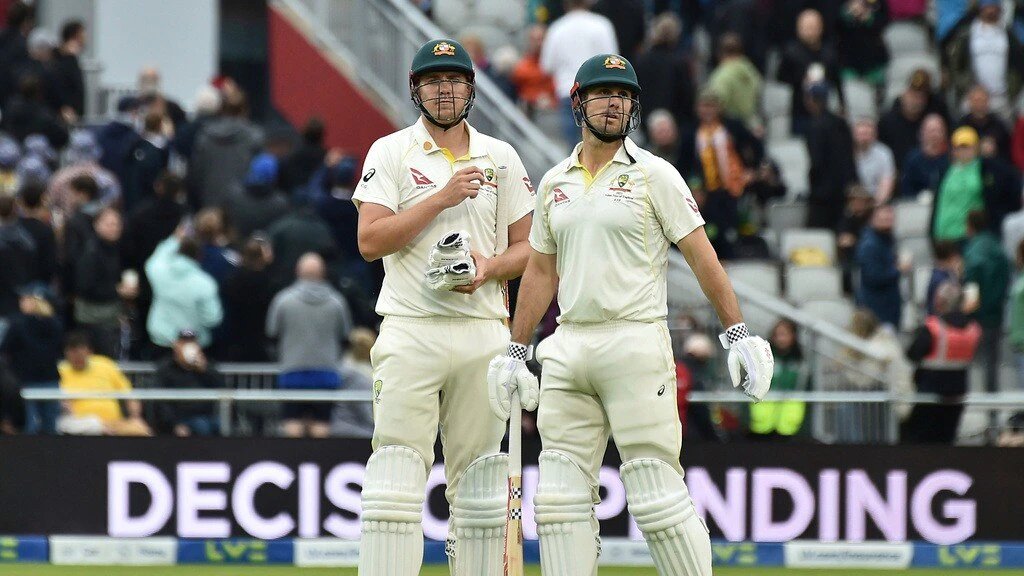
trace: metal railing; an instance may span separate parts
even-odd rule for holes
[[[448,36],[406,0],[274,0],[273,4],[276,9],[289,11],[305,24],[308,32],[320,46],[346,65],[347,72],[356,77],[365,89],[372,93],[391,119],[400,125],[411,125],[420,113],[410,101],[408,72],[415,51],[428,40]],[[561,142],[553,141],[537,128],[486,74],[478,73],[476,77],[476,102],[469,120],[480,132],[512,144],[519,154],[530,176],[536,181],[549,169],[564,158],[564,148]]]

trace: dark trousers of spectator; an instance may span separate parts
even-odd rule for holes
[[[198,415],[183,419],[176,424],[179,425],[185,425],[190,431],[191,435],[196,436],[216,436],[220,434],[220,426],[218,417],[208,415]]]
[[[1002,331],[1001,322],[995,326],[983,326],[981,339],[976,352],[976,361],[981,363],[983,370],[985,391],[991,393],[999,391],[999,384],[998,380],[1000,363],[1000,351]],[[990,410],[989,415],[989,423],[986,432],[986,438],[990,443],[994,443],[998,432],[998,414],[997,410]]]
[[[56,401],[25,401],[25,422],[23,433],[29,435],[37,434],[56,435],[56,422],[60,412],[60,404]],[[23,383],[24,388],[56,390],[59,386],[59,382]]]
[[[910,415],[900,426],[900,442],[910,444],[953,444],[955,440],[960,421],[964,408],[963,404],[920,404],[914,406]]]

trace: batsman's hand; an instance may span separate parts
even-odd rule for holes
[[[511,414],[511,398],[514,391],[518,390],[521,406],[528,411],[536,410],[539,402],[539,383],[536,377],[528,369],[524,359],[512,356],[513,352],[510,345],[510,350],[507,354],[497,356],[490,362],[487,375],[489,399],[492,413],[503,421],[507,421]]]
[[[444,266],[471,259],[470,237],[468,232],[464,231],[455,230],[446,234],[440,239],[435,244],[431,249],[428,261],[428,268],[435,268]]]
[[[475,198],[479,193],[481,182],[484,182],[484,175],[481,169],[475,166],[471,166],[457,171],[443,188],[433,196],[446,209],[456,206],[468,198]]]
[[[743,392],[755,402],[761,401],[769,390],[774,370],[774,358],[769,343],[762,338],[749,335],[745,325],[739,324],[728,329],[726,333],[721,335],[720,339],[724,347],[729,350],[728,359],[728,367],[733,386],[742,388]]]

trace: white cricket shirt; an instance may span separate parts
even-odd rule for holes
[[[559,322],[592,323],[613,320],[650,321],[663,320],[667,315],[667,254],[670,247],[704,223],[692,194],[676,169],[666,161],[638,147],[628,137],[612,160],[592,176],[577,160],[583,143],[577,144],[571,156],[549,171],[540,182],[530,237],[532,247],[542,253],[557,255],[558,286]]]
[[[408,246],[384,258],[385,277],[376,308],[377,314],[413,317],[466,317],[490,319],[508,318],[508,313],[500,283],[496,281],[488,282],[471,295],[429,289],[424,282],[431,247],[444,235],[454,230],[465,230],[470,234],[472,248],[487,257],[495,256],[498,194],[507,195],[509,223],[513,223],[530,213],[533,207],[533,188],[522,162],[511,145],[480,133],[466,123],[470,135],[469,154],[457,159],[434,142],[420,119],[410,127],[378,139],[371,147],[365,160],[361,179],[353,196],[357,208],[367,202],[385,206],[397,214],[429,198],[444,187],[456,171],[473,165],[485,172],[485,181],[478,195],[440,213]]]

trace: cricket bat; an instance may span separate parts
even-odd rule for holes
[[[522,411],[518,391],[514,391],[511,398],[511,412],[509,422],[509,442],[508,515],[507,519],[504,564],[504,576],[523,576],[524,567],[523,554],[522,509],[521,501],[522,497],[521,426]]]

